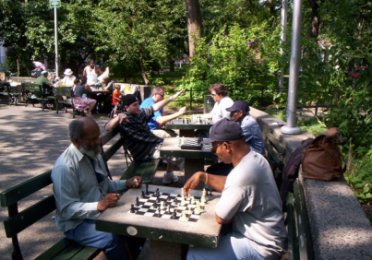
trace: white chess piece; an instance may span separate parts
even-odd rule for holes
[[[183,210],[181,217],[178,219],[181,221],[187,221],[188,219],[184,211]]]

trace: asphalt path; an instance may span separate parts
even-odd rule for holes
[[[55,161],[58,157],[70,143],[68,137],[68,124],[73,120],[71,110],[67,113],[62,111],[57,115],[55,111],[49,110],[44,111],[38,106],[9,106],[0,104],[0,192],[31,177],[42,173],[52,168]],[[54,222],[54,213],[52,213],[40,221],[36,223],[19,234],[20,246],[25,259],[33,259],[41,252],[45,250],[64,235],[57,229]],[[109,168],[114,178],[118,178],[126,168],[124,155],[119,152],[109,161]],[[0,259],[11,259],[12,248],[11,239],[6,237],[3,225],[1,223],[0,230]],[[25,200],[25,205],[49,193],[51,189],[47,189]],[[105,116],[95,116],[96,119],[102,130],[104,125],[109,119]],[[0,221],[3,222],[8,211],[4,208],[0,208]]]

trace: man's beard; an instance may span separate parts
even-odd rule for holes
[[[98,153],[98,149],[93,149],[86,146],[82,145],[79,150],[82,154],[86,155],[91,158],[93,159],[97,156],[99,152]]]

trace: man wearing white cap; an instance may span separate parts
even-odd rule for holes
[[[67,68],[64,72],[64,78],[60,81],[58,85],[61,86],[68,87],[72,87],[74,86],[74,82],[76,78],[73,74],[73,71],[69,68]]]

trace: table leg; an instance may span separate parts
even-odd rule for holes
[[[175,243],[170,243],[165,241],[157,240],[151,240],[150,243],[150,255],[148,259],[151,260],[179,260],[184,259],[184,252],[183,245]]]
[[[195,172],[200,171],[204,171],[204,159],[198,158],[200,159],[195,159],[185,158],[185,181],[191,177]]]

